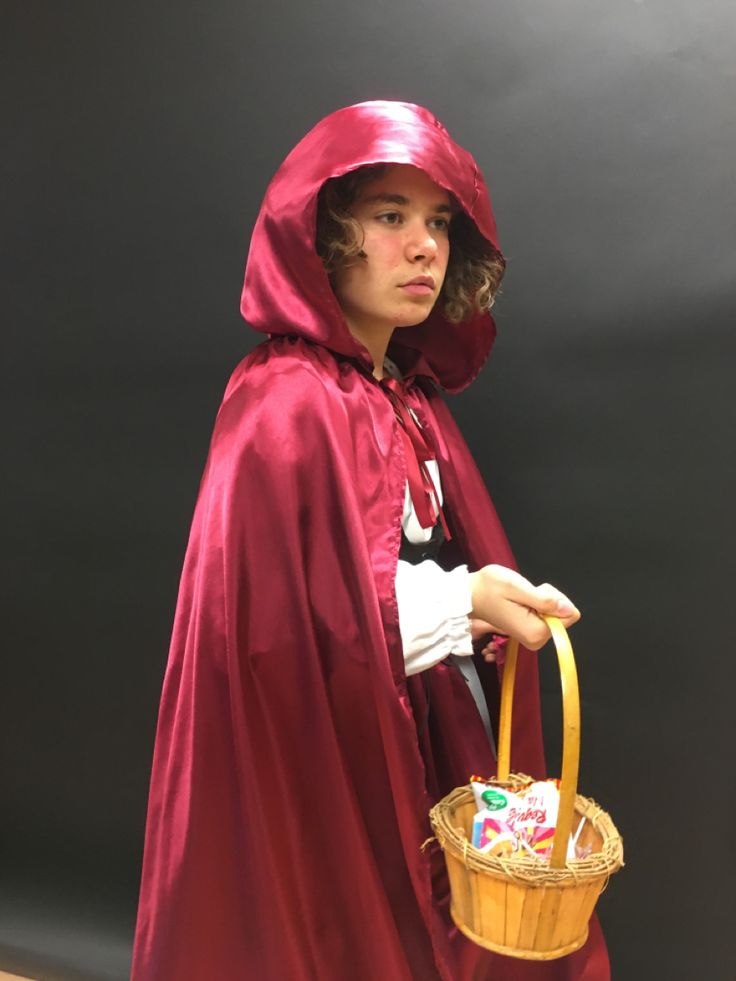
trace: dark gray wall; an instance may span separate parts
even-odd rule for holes
[[[379,96],[425,103],[478,158],[489,182],[510,269],[497,313],[501,334],[493,359],[471,391],[452,401],[528,576],[564,586],[585,611],[575,635],[584,704],[582,790],[609,808],[625,836],[628,863],[599,904],[617,980],[734,978],[731,817],[735,788],[726,753],[732,730],[733,377],[736,249],[736,7],[728,0],[500,2],[220,3],[5,3],[3,7],[3,215],[4,467],[5,671],[2,703],[4,884],[0,893],[0,967],[61,978],[125,978],[135,906],[153,729],[188,526],[214,415],[230,370],[256,340],[239,320],[238,299],[249,234],[265,185],[286,152],[320,116],[342,105]],[[558,757],[558,684],[550,651],[541,656],[551,761]]]

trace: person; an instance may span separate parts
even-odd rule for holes
[[[477,377],[496,335],[490,309],[505,268],[485,181],[473,159],[426,109],[402,102],[373,101],[341,109],[319,122],[286,158],[268,188],[252,237],[240,307],[246,322],[268,337],[237,366],[223,395],[199,492],[181,580],[156,735],[132,973],[132,981],[336,981],[605,980],[610,976],[604,942],[596,920],[584,948],[555,962],[531,963],[495,955],[470,942],[451,924],[446,870],[438,844],[426,846],[430,806],[474,773],[492,774],[502,636],[521,639],[513,729],[514,769],[544,774],[535,654],[550,635],[539,613],[555,613],[569,626],[580,617],[573,603],[552,585],[534,586],[519,574],[487,491],[439,390],[459,392]]]

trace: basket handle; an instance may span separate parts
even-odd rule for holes
[[[558,817],[550,862],[551,868],[564,868],[567,860],[567,846],[572,827],[578,776],[580,751],[580,709],[577,673],[572,649],[567,632],[559,619],[552,616],[542,615],[550,629],[557,653],[561,677],[563,706],[563,753]],[[501,694],[497,777],[499,781],[508,781],[510,772],[510,751],[513,693],[519,644],[518,640],[510,638],[504,666]]]

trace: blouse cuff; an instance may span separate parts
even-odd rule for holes
[[[470,619],[472,599],[469,573],[466,564],[446,572],[435,562],[428,560],[416,565],[402,561],[397,562],[396,591],[406,672],[407,676],[429,669],[450,655],[473,655]]]

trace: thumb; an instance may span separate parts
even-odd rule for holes
[[[564,620],[577,620],[581,615],[570,599],[549,583],[544,583],[535,589],[537,603],[533,603],[533,609],[540,613],[556,616]]]

